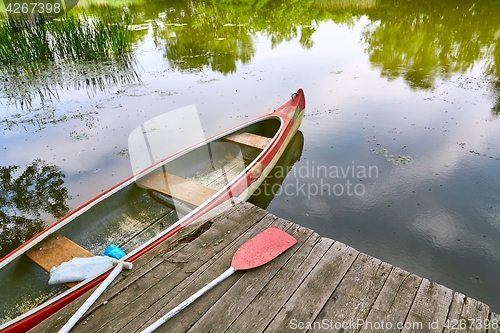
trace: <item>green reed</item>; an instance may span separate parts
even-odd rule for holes
[[[0,22],[0,70],[12,74],[35,74],[51,64],[62,65],[68,62],[93,61],[101,61],[112,60],[125,56],[132,51],[129,42],[129,32],[130,16],[126,14],[113,14],[109,12],[102,14],[98,17],[88,15],[84,13],[77,16],[66,16],[52,20],[41,17],[34,19],[13,19]]]

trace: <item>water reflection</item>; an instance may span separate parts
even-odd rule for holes
[[[363,9],[367,9],[376,7],[380,0],[316,0],[312,3],[314,7],[326,9],[331,10],[344,10]]]
[[[126,4],[134,18],[130,41],[143,59],[155,58],[153,38],[162,57],[178,72],[214,71],[232,76],[230,81],[200,87],[193,83],[200,75],[184,76],[170,72],[156,81],[151,81],[140,99],[141,107],[150,103],[160,108],[169,103],[191,103],[194,98],[203,99],[210,93],[224,99],[234,98],[229,93],[236,81],[249,91],[261,89],[281,75],[288,78],[288,73],[275,71],[278,66],[290,71],[289,78],[310,86],[316,110],[306,117],[302,128],[308,137],[309,146],[303,157],[325,164],[350,164],[351,160],[381,167],[381,178],[366,183],[373,190],[360,198],[316,196],[312,201],[300,196],[277,198],[268,208],[278,215],[294,220],[326,236],[341,240],[359,249],[500,308],[493,289],[498,285],[498,216],[498,170],[497,120],[492,122],[500,113],[500,46],[498,42],[500,17],[499,2],[495,0],[449,2],[445,1],[343,0],[230,2],[166,0],[152,1],[119,0],[107,2],[119,9]],[[112,130],[94,133],[100,152],[109,153],[110,139],[119,141],[119,126],[126,124],[119,114],[132,118],[136,114],[134,102],[124,96],[124,102],[133,104],[118,110],[105,110],[113,121],[102,118],[101,125],[117,125]],[[21,120],[12,115],[4,124],[8,128],[60,122],[73,116],[92,121],[92,113],[72,113],[60,108],[52,118],[52,111],[23,115]],[[84,186],[90,192],[115,184],[112,177],[107,183],[100,181],[105,177],[95,173]],[[387,154],[417,156],[417,162],[410,165],[393,165]],[[245,79],[241,63],[249,63],[267,82]],[[472,273],[480,275],[485,286],[474,289],[459,279]],[[93,15],[101,12],[100,1],[81,1],[78,6]],[[110,170],[108,161],[93,157],[84,159],[102,173]],[[351,68],[346,58],[358,60],[362,79],[353,81]],[[173,97],[157,96],[153,90],[171,89],[170,84],[180,93]],[[263,99],[270,99],[282,93],[278,85],[262,94]],[[81,70],[65,82],[97,76]],[[219,108],[213,122],[230,114],[229,109]],[[159,70],[156,63],[142,65],[149,71]],[[257,204],[265,208],[272,199],[270,195]],[[342,27],[351,27],[354,33],[338,34]],[[47,75],[47,82],[36,87],[51,87],[52,77]],[[287,41],[293,41],[276,52],[271,49]],[[359,39],[365,54],[352,47]],[[434,87],[437,93],[450,95],[431,99]],[[344,74],[324,79],[328,71]],[[283,56],[283,49],[295,52],[292,57]],[[301,67],[296,72],[289,64],[294,61]],[[297,43],[311,52],[298,52]],[[237,103],[250,100],[236,95]],[[175,81],[184,77],[191,85]],[[485,104],[483,99],[488,93],[492,99]],[[398,81],[384,86],[385,79]],[[329,82],[332,90],[321,90]],[[480,68],[484,73],[484,79],[475,70]],[[0,80],[0,93],[6,83]],[[104,83],[112,88],[113,79]],[[250,61],[263,54],[255,64]],[[80,80],[80,90],[87,82]],[[276,184],[284,180],[275,176]],[[370,63],[374,70],[364,69]],[[111,66],[111,75],[118,71]],[[11,86],[23,85],[22,80]],[[17,160],[6,164],[21,164]],[[143,112],[155,111],[146,107]],[[341,36],[338,40],[328,36]]]
[[[85,126],[89,129],[95,127],[95,116],[99,113],[96,111],[80,111],[78,110],[61,112],[51,107],[42,107],[40,108],[33,109],[28,113],[15,113],[3,119],[0,119],[0,129],[4,131],[11,131],[18,128],[27,132],[29,128],[33,128],[35,132],[43,130],[50,124],[55,125],[77,119],[85,122]]]
[[[0,21],[0,67],[0,97],[6,98],[22,108],[31,107],[34,100],[38,99],[43,106],[53,99],[58,99],[58,90],[70,88],[77,90],[86,89],[89,95],[99,91],[106,91],[107,86],[130,84],[140,79],[135,69],[136,62],[129,43],[130,14],[113,13],[106,7],[96,16],[90,16],[84,12],[76,16],[66,16],[62,19],[54,20],[39,15],[34,22],[31,18],[19,18]]]
[[[498,78],[500,71],[500,46],[497,42],[499,30],[500,2],[491,0],[477,1],[468,0],[457,3],[442,0],[431,2],[420,0],[402,3],[396,0],[355,0],[335,1],[323,0],[309,1],[291,0],[279,2],[265,1],[243,4],[239,3],[200,1],[177,1],[169,4],[160,2],[149,8],[138,5],[132,9],[141,12],[145,19],[155,21],[154,37],[158,47],[162,50],[173,68],[183,71],[198,71],[206,67],[224,74],[236,72],[237,62],[248,63],[255,54],[254,42],[259,35],[267,36],[273,48],[285,41],[298,39],[303,47],[309,49],[314,45],[314,33],[321,22],[330,21],[351,26],[363,16],[367,16],[371,22],[364,30],[362,39],[371,63],[381,70],[381,75],[391,79],[402,77],[410,87],[417,89],[433,89],[436,79],[446,79],[455,74],[465,73],[478,64],[483,64],[485,73],[492,78]]]
[[[67,188],[63,186],[65,176],[56,165],[48,164],[42,160],[36,159],[22,171],[20,165],[0,166],[0,256],[1,258],[46,227],[42,214],[47,214],[55,218],[60,218],[68,212],[69,208],[65,201],[70,199]]]
[[[364,15],[372,21],[364,30],[362,39],[371,63],[388,79],[403,78],[409,86],[415,89],[433,89],[437,79],[447,79],[456,74],[464,73],[480,63],[486,75],[495,81],[500,75],[500,47],[498,43],[500,2],[491,0],[476,1],[467,0],[457,3],[441,0],[431,2],[420,0],[403,3],[397,0],[344,0],[340,1],[322,0],[311,1],[293,0],[250,3],[217,2],[204,0],[188,1],[173,1],[161,0],[154,3],[128,0],[124,1],[106,1],[106,6],[121,8],[126,5],[133,16],[133,27],[145,26],[131,32],[128,39],[132,44],[140,45],[150,27],[157,48],[163,52],[171,67],[180,71],[196,72],[207,68],[224,74],[235,73],[238,63],[247,64],[255,55],[255,40],[262,35],[268,38],[273,48],[283,42],[298,39],[303,48],[310,49],[314,44],[314,34],[321,22],[331,21],[351,26]],[[84,10],[97,16],[102,15],[104,7],[96,1],[81,1],[73,12],[80,13]],[[52,85],[33,90],[41,100],[57,96]],[[20,92],[19,100],[29,103],[34,97]],[[80,82],[97,87],[102,87],[101,83],[87,79]],[[133,74],[129,78],[137,79],[137,75]]]
[[[181,71],[199,71],[206,68],[225,74],[234,73],[239,63],[248,63],[255,55],[255,40],[261,34],[268,37],[273,47],[283,42],[298,38],[303,48],[310,48],[314,45],[311,38],[316,30],[317,21],[338,17],[318,8],[313,8],[309,2],[290,0],[281,2],[271,1],[262,1],[258,3],[241,3],[202,1],[159,1],[151,6],[143,6],[139,4],[130,7],[132,12],[143,17],[143,23],[153,21],[155,42],[158,49],[162,50],[171,67]],[[347,18],[353,16],[348,13]]]
[[[440,0],[431,2],[422,0],[401,3],[396,0],[382,0],[376,9],[365,12],[371,23],[365,28],[363,39],[371,63],[381,70],[381,75],[391,79],[402,77],[410,87],[418,89],[434,89],[436,79],[449,79],[452,75],[465,73],[479,63],[485,61],[484,72],[496,78],[500,73],[500,47],[498,43],[498,34],[500,30],[500,1],[476,1],[470,0],[455,2]]]
[[[294,136],[271,172],[265,180],[248,201],[264,209],[266,209],[279,191],[284,180],[296,162],[300,160],[302,154],[304,143],[304,134],[299,130]]]
[[[57,65],[53,65],[48,67],[36,74],[32,75],[8,75],[0,72],[0,98],[5,98],[9,100],[9,104],[13,104],[21,108],[30,108],[35,106],[34,102],[38,100],[42,107],[48,105],[50,101],[59,100],[59,91],[68,89],[79,90],[85,90],[90,98],[99,92],[106,92],[114,88],[141,82],[140,76],[136,69],[135,59],[132,57],[122,57],[121,59],[102,62],[98,62],[92,61],[68,64],[63,66]]]
[[[500,81],[491,81],[490,84],[494,102],[494,104],[491,109],[491,113],[494,118],[497,118],[500,114]]]

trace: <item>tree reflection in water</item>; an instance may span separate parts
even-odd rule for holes
[[[463,74],[484,61],[484,72],[489,76],[499,77],[500,46],[498,44],[498,35],[500,31],[500,2],[488,0],[481,1],[465,0],[458,2],[452,2],[444,0],[428,1],[422,0],[403,2],[396,0],[382,0],[376,8],[366,13],[371,22],[364,30],[363,38],[370,61],[374,66],[381,69],[381,75],[391,79],[402,77],[413,89],[434,89],[436,79],[447,79],[456,74]]]
[[[63,186],[65,176],[56,165],[47,164],[43,160],[37,159],[27,166],[25,170],[21,172],[21,167],[17,165],[0,167],[0,257],[4,256],[45,228],[47,223],[41,214],[47,214],[57,219],[62,217],[70,210],[66,202],[70,198],[67,188]]]
[[[180,71],[197,72],[207,68],[225,75],[236,72],[238,63],[249,63],[256,53],[255,43],[260,36],[265,36],[273,47],[296,38],[305,49],[311,49],[314,45],[314,34],[321,23],[331,21],[341,25],[353,26],[364,16],[370,21],[363,31],[361,41],[364,45],[370,63],[380,70],[381,75],[391,80],[402,77],[412,89],[434,89],[438,80],[446,80],[456,75],[464,74],[476,67],[482,68],[488,82],[500,80],[500,45],[498,41],[500,30],[500,2],[496,0],[463,0],[458,2],[417,0],[410,1],[388,0],[320,0],[311,1],[295,0],[277,1],[263,0],[250,2],[197,0],[193,1],[157,1],[153,6],[138,0],[129,7],[136,17],[142,15],[144,22],[153,22],[153,39],[172,68]],[[143,36],[133,34],[134,43]]]

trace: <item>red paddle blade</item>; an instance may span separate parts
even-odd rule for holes
[[[278,256],[292,246],[297,243],[296,239],[287,233],[278,228],[273,226],[260,233],[243,244],[236,252],[233,257],[231,266],[236,270],[246,270],[261,266],[269,262]]]

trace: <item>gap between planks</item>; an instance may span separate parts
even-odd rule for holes
[[[194,332],[210,330],[216,332],[303,332],[308,329],[292,328],[292,322],[322,322],[337,323],[362,320],[363,324],[347,332],[382,332],[367,325],[379,322],[403,323],[422,322],[423,326],[403,329],[384,329],[383,332],[455,332],[443,327],[447,320],[470,318],[498,320],[499,316],[490,312],[487,305],[446,288],[362,253],[340,242],[320,237],[311,230],[273,216],[249,204],[239,204],[223,216],[214,219],[212,227],[197,238],[168,252],[162,252],[162,246],[138,259],[135,271],[127,272],[105,293],[106,305],[98,305],[75,327],[74,332],[106,332],[110,331],[135,332],[147,326],[228,268],[234,251],[248,239],[270,225],[278,225],[300,240],[296,245],[267,265],[245,272],[238,272],[203,296],[160,328],[157,332]],[[72,304],[56,314],[59,318],[39,328],[38,332],[54,329],[77,309]],[[466,332],[498,332],[498,330],[470,329]],[[429,324],[434,322],[439,323],[436,329]]]

